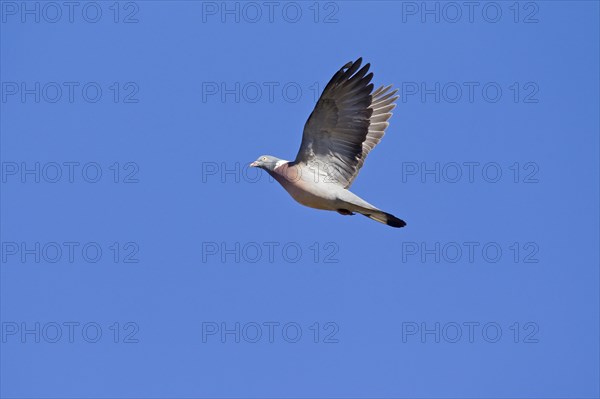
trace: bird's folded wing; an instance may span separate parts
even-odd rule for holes
[[[362,61],[361,57],[357,61],[347,63],[336,73],[327,85],[305,125],[301,144],[295,163],[307,165],[322,178],[348,188],[356,177],[368,154],[380,141],[389,123],[386,121],[392,116],[390,112],[395,106],[396,95],[397,90],[390,91],[391,86],[381,87],[373,92],[372,73],[367,73],[370,65],[367,64],[359,70]]]

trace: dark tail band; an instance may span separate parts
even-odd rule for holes
[[[374,212],[372,211],[368,213],[361,213],[365,216],[371,219],[376,221],[387,225],[392,227],[399,228],[406,226],[406,222],[388,213],[382,211],[378,211]]]

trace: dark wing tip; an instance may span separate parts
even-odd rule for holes
[[[362,57],[360,57],[355,61],[350,61],[345,64],[342,68],[342,70],[346,70],[354,66],[357,68],[362,64]]]

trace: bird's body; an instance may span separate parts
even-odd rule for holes
[[[353,63],[348,63],[336,73],[324,90],[305,126],[302,143],[295,161],[291,162],[271,156],[262,156],[250,165],[262,168],[275,178],[297,202],[308,207],[324,210],[336,211],[343,215],[359,213],[379,222],[395,227],[404,227],[406,223],[392,215],[378,209],[348,190],[368,154],[379,142],[383,136],[391,115],[389,111],[395,107],[396,90],[390,91],[390,86],[379,88],[372,93],[373,85],[369,83],[372,78],[372,73],[367,74],[369,63],[359,70],[361,59]]]
[[[305,206],[317,209],[335,211],[346,209],[356,206],[369,207],[370,205],[350,191],[339,186],[332,181],[330,182],[325,178],[320,179],[315,170],[303,169],[303,173],[298,173],[298,169],[295,169],[293,163],[287,161],[269,172],[275,180],[277,180],[296,201]]]
[[[319,184],[318,180],[313,173],[298,173],[298,170],[291,162],[287,161],[268,173],[270,173],[273,178],[278,181],[295,200],[301,204],[312,208],[324,210],[333,210],[333,203],[336,199],[336,195],[335,191],[330,189],[322,184]]]

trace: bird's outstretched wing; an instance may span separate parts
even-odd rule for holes
[[[294,163],[307,165],[322,178],[348,189],[356,177],[368,154],[380,141],[389,125],[388,120],[391,116],[390,112],[395,106],[397,90],[390,91],[391,86],[381,87],[373,92],[372,73],[368,73],[370,63],[359,70],[363,58],[360,58],[354,62],[347,63],[336,73],[327,85],[305,125],[301,145]]]

